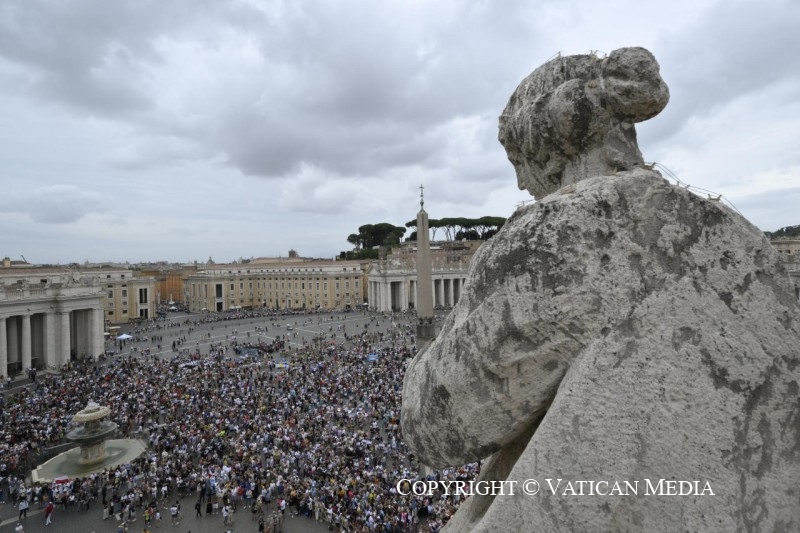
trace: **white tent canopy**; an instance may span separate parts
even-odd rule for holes
[[[134,338],[131,335],[127,334],[122,334],[116,337],[117,340],[126,340]]]

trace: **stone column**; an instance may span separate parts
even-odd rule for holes
[[[20,316],[22,322],[21,331],[21,362],[23,371],[25,371],[31,367],[31,316],[27,314]]]
[[[61,313],[61,320],[60,346],[57,361],[58,366],[68,363],[70,359],[71,338],[70,333],[70,314],[67,310]]]
[[[440,305],[445,306],[444,293],[444,280],[439,278],[438,283],[436,290],[437,294],[437,299],[438,305]]]
[[[91,309],[92,325],[92,335],[93,335],[91,343],[92,349],[91,357],[96,361],[104,351],[104,337],[103,333],[104,329],[103,324],[103,311],[99,308]]]
[[[386,280],[382,287],[383,296],[383,300],[382,311],[391,311],[391,281]]]
[[[0,318],[0,375],[7,377],[8,375],[8,350],[6,329],[7,327],[6,322],[6,318]],[[5,380],[0,385],[1,386],[5,386]]]
[[[48,312],[44,315],[43,323],[44,347],[44,353],[43,355],[45,368],[51,365],[58,365],[58,360],[56,350],[56,317],[54,313]]]
[[[454,306],[454,289],[453,285],[455,280],[453,279],[446,280],[447,295],[447,299],[446,306],[450,307]]]
[[[91,334],[90,311],[85,309],[74,312],[73,316],[73,320],[75,323],[74,332],[75,336],[76,356],[80,358],[88,357],[91,349]]]
[[[8,350],[7,355],[9,362],[16,363],[20,361],[18,326],[19,316],[14,316],[8,318],[6,332],[7,330],[7,346]]]
[[[401,287],[400,296],[401,300],[400,305],[400,309],[404,311],[408,309],[408,288],[407,286],[409,282],[404,278],[401,282]]]

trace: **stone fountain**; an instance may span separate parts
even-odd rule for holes
[[[106,406],[101,406],[91,400],[84,409],[76,413],[72,419],[73,423],[81,425],[67,433],[66,440],[80,444],[80,456],[79,463],[83,465],[92,465],[103,462],[107,458],[106,445],[106,440],[113,436],[119,425],[109,420],[104,420],[110,413],[110,408]]]
[[[80,446],[62,453],[40,465],[32,473],[32,481],[49,482],[62,477],[72,478],[84,476],[123,464],[128,463],[143,453],[146,449],[145,443],[138,439],[112,439],[119,425],[107,419],[111,412],[110,408],[90,401],[85,408],[74,415],[72,420],[77,426],[66,434],[65,439]]]

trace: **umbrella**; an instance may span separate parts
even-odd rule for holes
[[[134,338],[131,335],[127,334],[122,334],[116,337],[117,340],[126,340]]]
[[[372,354],[368,354],[367,359],[368,361],[373,362],[377,361],[378,357],[379,356],[375,353],[370,353]]]

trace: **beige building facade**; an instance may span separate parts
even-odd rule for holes
[[[184,288],[191,312],[238,310],[242,308],[303,309],[331,309],[354,308],[363,304],[365,295],[364,276],[364,267],[359,261],[311,261],[290,259],[282,262],[270,261],[223,265],[210,265],[186,278]]]
[[[137,277],[152,277],[155,281],[155,294],[154,298],[157,306],[161,304],[167,304],[170,302],[177,302],[184,303],[185,294],[184,289],[184,282],[188,276],[197,272],[197,266],[182,266],[180,267],[170,266],[165,268],[147,268],[141,271],[134,272]]]
[[[83,271],[87,275],[97,279],[104,290],[103,306],[105,321],[110,324],[120,324],[132,321],[150,319],[156,317],[157,298],[156,279],[150,276],[139,276],[131,269],[102,267]]]

